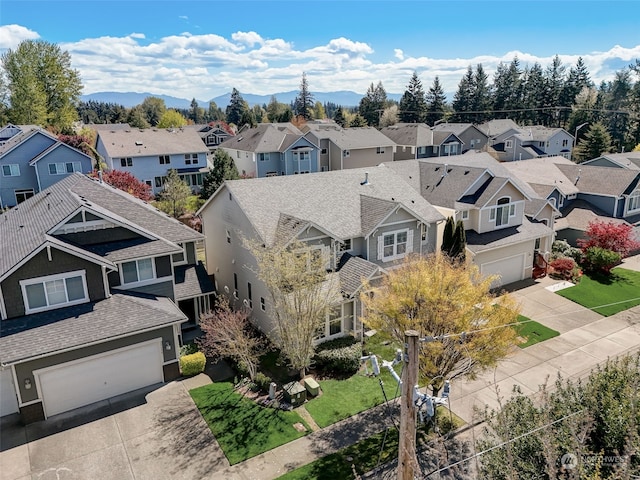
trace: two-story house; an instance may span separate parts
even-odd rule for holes
[[[108,168],[129,172],[139,180],[150,185],[154,194],[161,193],[169,171],[176,170],[180,177],[196,194],[202,186],[203,177],[212,168],[207,159],[208,149],[195,129],[186,128],[108,129],[101,128],[97,130],[96,150],[102,157]]]
[[[632,152],[612,153],[608,153],[604,154],[599,157],[580,163],[584,165],[601,166],[617,168],[624,168],[634,170],[640,170],[640,151],[630,151]]]
[[[318,341],[348,334],[362,336],[359,294],[363,281],[379,276],[386,269],[394,266],[410,253],[428,253],[436,250],[438,224],[445,218],[417,192],[413,190],[390,169],[379,167],[349,169],[306,175],[273,177],[225,182],[198,212],[202,218],[208,273],[212,275],[218,292],[223,292],[250,308],[252,320],[268,335],[274,334],[270,295],[256,273],[256,262],[243,240],[249,239],[269,247],[287,245],[294,239],[307,243],[309,250],[318,250],[327,258],[327,275],[337,275],[342,297],[327,315],[325,327],[318,335]]]
[[[5,141],[0,145],[0,208],[12,207],[31,197],[36,193],[75,172],[90,173],[93,168],[93,159],[82,152],[62,142],[58,138],[46,131],[36,126],[11,126],[3,128]]]
[[[375,128],[371,127],[343,128],[334,123],[308,123],[302,129],[307,132],[306,136],[320,147],[319,163],[321,171],[329,171],[374,166],[384,162],[392,161],[395,148],[394,142]]]
[[[241,175],[257,178],[286,175],[312,173],[320,171],[318,160],[318,147],[291,123],[264,123],[252,128],[245,128],[240,130],[237,135],[226,140],[219,147],[228,153],[234,161],[238,170]]]
[[[212,121],[207,124],[201,125],[188,125],[182,128],[190,128],[194,129],[198,132],[204,143],[208,148],[210,154],[214,153],[218,146],[231,137],[236,136],[233,130],[226,122],[218,121]]]
[[[384,166],[400,175],[402,179],[446,217],[453,217],[455,221],[462,220],[467,238],[467,256],[480,270],[483,275],[499,275],[493,286],[497,287],[534,276],[534,269],[551,250],[553,239],[553,220],[556,212],[552,206],[524,184],[514,179],[487,153],[448,157],[437,162],[432,159],[413,161],[396,162]]]
[[[394,161],[403,160],[428,158],[444,156],[457,155],[461,153],[463,148],[463,142],[453,131],[437,131],[423,123],[399,123],[381,129],[381,133],[394,142],[396,146],[393,157]]]
[[[433,126],[432,129],[436,132],[448,132],[453,134],[458,138],[462,145],[462,149],[459,153],[463,154],[469,151],[482,151],[486,147],[488,140],[487,135],[475,125],[471,123],[454,123],[444,122]]]
[[[75,172],[3,214],[0,224],[0,409],[1,416],[19,412],[24,422],[32,422],[139,388],[174,379],[179,375],[178,359],[182,333],[181,324],[195,321],[199,314],[209,310],[213,288],[202,263],[197,261],[195,244],[204,238],[201,234],[128,194]]]

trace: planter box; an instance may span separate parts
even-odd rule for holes
[[[311,377],[309,377],[304,379],[304,385],[306,389],[306,390],[310,395],[314,397],[318,395],[320,391],[320,387],[316,380]]]

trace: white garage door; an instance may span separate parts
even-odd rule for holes
[[[47,417],[140,388],[163,381],[161,338],[148,342],[75,361],[40,370],[34,372],[39,386],[45,413]]]
[[[4,370],[0,370],[0,416],[3,416],[18,412],[18,404],[16,392],[13,382],[12,372],[10,368]]]
[[[482,264],[480,270],[483,275],[498,275],[501,277],[492,283],[492,287],[497,287],[521,280],[523,279],[524,269],[524,263],[525,255],[521,254],[516,256]]]

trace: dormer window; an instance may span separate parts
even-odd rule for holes
[[[20,281],[25,308],[25,313],[30,314],[42,311],[88,302],[89,298],[87,292],[87,288],[85,275],[85,271],[81,270]]]

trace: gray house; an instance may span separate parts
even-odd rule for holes
[[[241,129],[236,136],[228,139],[218,146],[228,153],[234,161],[239,173],[245,176],[257,178],[284,175],[312,173],[320,170],[318,159],[318,149],[317,145],[304,136],[302,132],[291,123],[263,123],[251,128]]]
[[[32,422],[139,388],[173,379],[179,375],[178,358],[183,324],[194,323],[198,314],[209,309],[213,287],[195,253],[195,243],[203,239],[202,235],[126,193],[76,172],[28,199],[17,208],[4,213],[0,225],[0,390],[0,415],[19,413],[24,423]]]
[[[396,146],[393,157],[395,161],[401,160],[431,158],[443,156],[458,155],[463,151],[463,143],[459,137],[452,131],[435,131],[425,123],[400,123],[382,128],[380,132],[394,142]]]
[[[601,166],[617,168],[624,168],[632,170],[640,170],[640,151],[631,151],[633,152],[611,153],[604,154],[599,157],[581,163],[582,165]]]
[[[251,317],[266,335],[275,335],[270,298],[264,285],[255,273],[256,261],[244,244],[242,238],[253,239],[268,246],[285,245],[296,239],[306,244],[310,252],[321,254],[326,258],[327,274],[340,284],[341,297],[327,314],[325,326],[318,334],[317,342],[349,334],[360,337],[363,333],[359,295],[363,281],[379,276],[386,269],[394,266],[410,253],[431,253],[437,248],[438,223],[444,221],[444,217],[422,197],[389,169],[382,167],[370,167],[304,175],[284,176],[225,182],[198,212],[202,217],[208,273],[213,276],[218,291],[227,293],[238,306],[243,304],[251,309]]]
[[[437,132],[447,132],[452,133],[460,140],[462,147],[461,153],[465,153],[472,150],[479,151],[483,150],[486,146],[488,141],[488,136],[474,124],[468,123],[451,123],[445,122],[433,126],[432,129]]]
[[[179,128],[117,129],[112,130],[99,128],[95,150],[103,157],[108,169],[113,169],[127,171],[140,180],[150,185],[154,194],[160,193],[166,180],[169,170],[174,169],[194,192],[198,192],[202,185],[203,177],[211,168],[207,160],[208,147],[204,144],[199,134],[195,129],[187,128],[183,129]]]
[[[38,127],[32,126],[8,126],[3,129],[5,139],[0,145],[0,208],[12,207],[31,197],[36,193],[44,189],[75,172],[90,173],[93,168],[93,159],[82,152],[62,142],[48,132]]]

